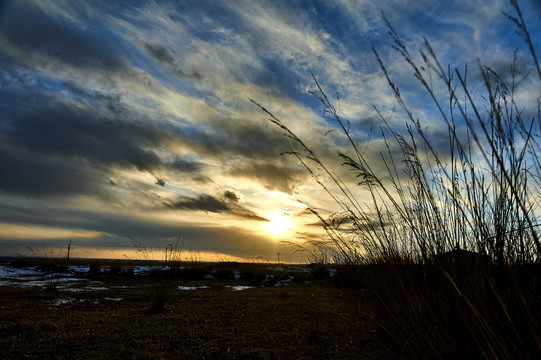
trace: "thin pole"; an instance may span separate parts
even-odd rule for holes
[[[67,255],[67,262],[66,267],[69,268],[70,253],[71,245],[71,238],[69,238],[68,248]]]

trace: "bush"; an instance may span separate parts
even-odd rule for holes
[[[213,275],[216,279],[226,280],[231,279],[233,279],[235,275],[235,273],[233,270],[225,269],[219,269],[221,270],[217,270]]]
[[[10,266],[16,268],[23,268],[28,267],[28,264],[26,260],[14,260],[10,262]]]
[[[120,266],[111,266],[108,271],[109,275],[117,275],[121,273],[122,269]]]
[[[367,268],[357,265],[346,264],[340,265],[340,264],[336,266],[336,270],[332,276],[331,281],[333,285],[339,288],[357,290],[364,290],[367,288],[366,279],[369,273]]]
[[[101,271],[100,266],[96,264],[91,264],[89,268],[89,273],[93,275],[99,274]]]
[[[125,270],[121,272],[121,275],[128,277],[133,277],[134,275],[134,269],[132,268],[129,268],[125,269]]]
[[[316,265],[312,267],[311,276],[312,280],[324,280],[329,278],[330,273],[328,268],[324,265],[320,265],[316,264]]]

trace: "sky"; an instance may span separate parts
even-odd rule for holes
[[[0,256],[19,255],[62,256],[71,240],[73,257],[137,258],[134,239],[148,249],[152,257],[160,260],[167,245],[181,239],[185,258],[213,261],[309,261],[307,254],[295,252],[296,246],[327,237],[309,207],[328,214],[337,207],[295,157],[283,154],[296,146],[251,99],[268,109],[342,175],[349,176],[336,154],[345,149],[344,137],[335,131],[338,126],[324,113],[322,104],[310,93],[317,89],[311,73],[335,102],[340,115],[349,122],[353,137],[376,163],[382,146],[377,140],[377,109],[399,128],[405,121],[370,47],[374,46],[411,107],[416,110],[430,137],[442,136],[441,126],[432,117],[408,64],[395,52],[382,12],[411,49],[419,49],[425,35],[443,64],[475,69],[478,59],[495,70],[509,68],[515,48],[522,68],[532,67],[528,49],[502,11],[514,14],[506,0],[445,0],[204,1],[9,0],[0,2]],[[519,1],[538,54],[541,35],[541,3],[536,0]],[[471,70],[471,87],[476,91],[476,70]],[[526,71],[523,92],[527,94],[530,75]]]

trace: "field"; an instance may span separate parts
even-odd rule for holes
[[[83,262],[70,266],[71,272],[62,274],[42,273],[43,264],[15,264],[20,269],[37,271],[16,277],[10,275],[15,268],[3,262],[0,277],[12,281],[2,281],[0,303],[0,350],[3,359],[121,359],[323,359],[378,358],[384,354],[375,339],[372,304],[366,291],[341,289],[331,284],[328,276],[309,268],[260,264],[199,264],[195,275],[194,268],[174,271],[155,265],[141,272],[141,265],[96,263],[91,273],[90,263]]]

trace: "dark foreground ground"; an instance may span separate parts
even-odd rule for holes
[[[0,287],[0,358],[5,359],[356,359],[378,359],[384,354],[375,341],[372,304],[366,292],[337,289],[325,281],[291,281],[281,286],[259,286],[239,291],[230,290],[232,285],[248,285],[242,279],[221,279],[186,280],[171,278],[165,279],[155,275],[126,277],[101,275],[94,278],[93,286],[65,287],[50,286],[45,288],[6,286]],[[148,311],[157,295],[165,300],[165,311]],[[196,290],[185,290],[191,286],[207,286]],[[164,298],[159,294],[166,289]]]

